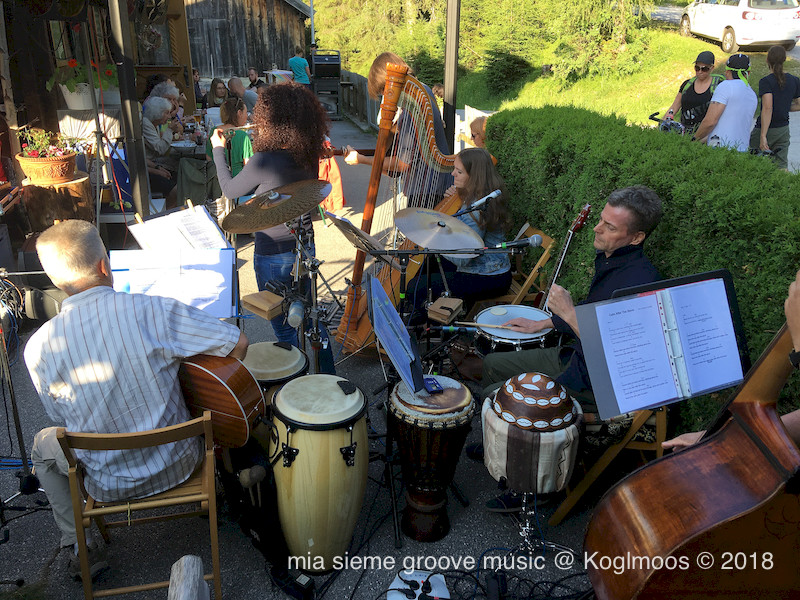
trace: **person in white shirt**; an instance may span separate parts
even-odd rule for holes
[[[23,353],[33,384],[50,419],[64,423],[68,430],[89,433],[119,433],[145,431],[185,422],[191,418],[182,396],[177,375],[182,358],[198,354],[244,358],[249,341],[237,328],[173,299],[114,291],[107,252],[95,227],[86,221],[67,220],[50,227],[37,240],[37,252],[44,270],[56,286],[68,294],[59,313],[31,336]],[[169,489],[187,480],[201,460],[203,452],[198,439],[175,443],[169,453],[160,448],[102,452],[82,451],[78,456],[86,469],[86,491],[99,500],[112,501],[146,497]],[[55,426],[38,431],[32,447],[32,464],[52,507],[54,519],[61,532],[61,546],[78,546],[67,474],[68,465],[55,435]],[[79,561],[71,559],[70,569],[74,576],[79,572]],[[93,576],[101,562],[93,560],[90,552]]]
[[[719,146],[734,149],[740,152],[746,152],[749,147],[749,139],[758,102],[756,95],[747,82],[750,66],[749,57],[743,53],[730,56],[726,64],[725,80],[718,85],[713,95],[706,115],[695,133],[694,138],[711,146]]]

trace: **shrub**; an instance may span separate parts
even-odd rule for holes
[[[589,202],[594,210],[588,224],[594,224],[611,190],[639,183],[655,189],[664,203],[664,219],[645,244],[646,252],[665,279],[722,268],[732,272],[752,361],[757,358],[784,321],[783,301],[800,261],[800,178],[776,169],[767,159],[726,150],[709,148],[676,135],[668,135],[656,130],[626,126],[623,120],[573,108],[548,107],[502,111],[487,121],[487,148],[498,158],[498,166],[508,185],[515,221],[528,221],[558,239],[562,237],[583,204]],[[579,299],[587,292],[593,270],[593,238],[589,226],[574,238],[559,281]],[[706,424],[728,392],[680,403],[678,425],[681,430],[696,430]],[[800,388],[796,382],[784,388],[782,398],[796,398]]]

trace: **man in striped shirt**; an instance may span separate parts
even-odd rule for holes
[[[247,351],[248,338],[235,327],[169,298],[114,292],[107,252],[96,230],[88,221],[68,220],[51,227],[38,238],[37,250],[42,266],[55,285],[67,293],[59,314],[33,334],[25,347],[24,358],[35,387],[51,420],[64,423],[69,431],[112,433],[144,431],[177,424],[190,418],[180,390],[177,374],[181,359],[198,353],[243,358]],[[163,447],[106,452],[80,452],[79,457],[86,469],[86,491],[99,500],[110,501],[146,497],[169,489],[188,479],[202,458],[202,449],[198,438]],[[54,518],[61,532],[61,546],[76,546],[76,535],[67,476],[68,466],[51,426],[37,433],[32,449],[32,461],[53,509]]]

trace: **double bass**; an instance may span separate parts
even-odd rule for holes
[[[625,478],[602,498],[593,515],[585,539],[586,567],[597,597],[601,600],[796,598],[800,592],[800,451],[785,429],[775,409],[778,396],[793,368],[787,358],[792,346],[790,334],[784,325],[700,442],[676,454],[660,458]]]

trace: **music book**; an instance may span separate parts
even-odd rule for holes
[[[204,206],[197,206],[157,215],[147,218],[142,222],[129,225],[129,230],[143,250],[156,250],[166,252],[191,249],[200,250],[214,250],[231,247],[225,236],[214,218],[210,215]]]
[[[680,285],[661,282],[665,287],[631,296],[576,307],[579,329],[586,363],[601,418],[607,419],[626,412],[665,405],[680,400],[702,395],[738,384],[743,380],[742,360],[725,283],[721,277]]]

